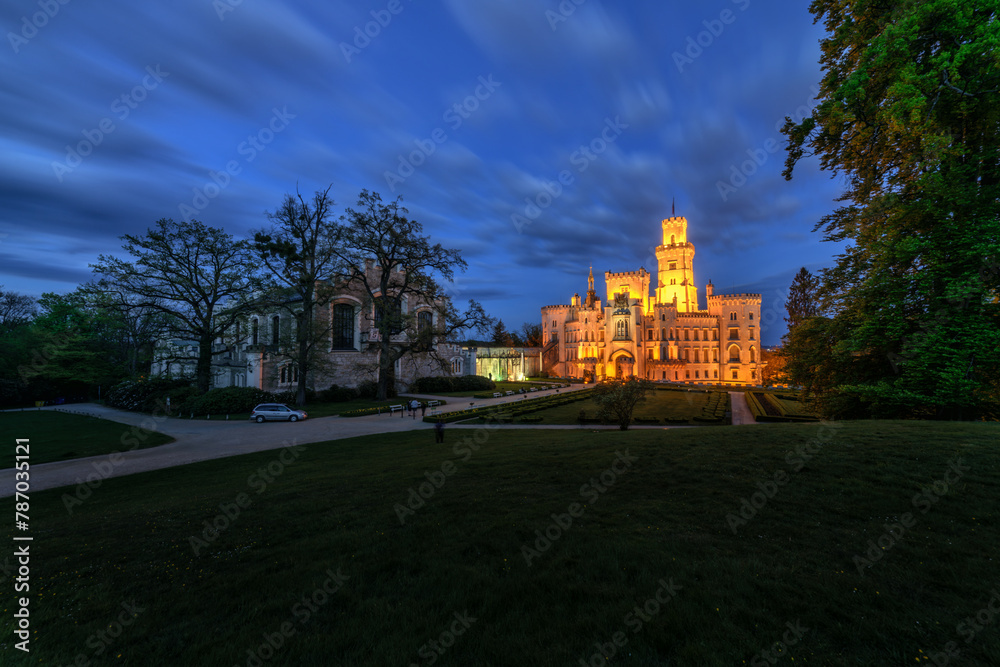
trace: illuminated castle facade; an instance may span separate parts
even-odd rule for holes
[[[662,220],[663,243],[655,250],[659,270],[655,276],[643,269],[621,273],[605,272],[607,296],[603,302],[595,292],[592,268],[585,300],[575,293],[569,305],[546,306],[541,309],[543,333],[542,363],[545,370],[555,376],[599,380],[610,377],[640,377],[651,380],[699,384],[760,385],[760,294],[715,294],[711,281],[706,286],[707,310],[701,310],[693,273],[694,245],[687,240],[687,219],[679,216]]]

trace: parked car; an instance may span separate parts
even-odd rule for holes
[[[293,422],[307,418],[307,413],[301,410],[290,408],[287,405],[270,403],[268,404],[260,404],[255,407],[251,413],[250,420],[260,423],[267,421],[276,421],[283,420]]]

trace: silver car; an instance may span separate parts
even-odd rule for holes
[[[307,413],[301,410],[290,408],[287,405],[271,403],[257,405],[253,410],[250,416],[250,420],[260,423],[267,421],[278,421],[283,420],[293,422],[307,418]]]

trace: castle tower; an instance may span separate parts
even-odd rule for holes
[[[676,299],[678,312],[690,312],[699,310],[693,270],[694,245],[687,240],[687,221],[684,216],[667,218],[662,221],[663,243],[656,250],[658,265],[658,279],[656,291],[656,301],[661,304],[670,303]]]
[[[596,300],[596,294],[594,286],[594,280],[592,267],[591,265],[588,280],[588,289],[586,295],[586,308],[593,308]]]

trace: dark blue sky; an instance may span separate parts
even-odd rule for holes
[[[122,233],[141,233],[160,217],[192,217],[240,236],[267,223],[264,214],[297,186],[305,195],[331,184],[339,207],[353,206],[361,188],[399,196],[436,242],[461,249],[470,267],[453,288],[460,302],[473,297],[511,326],[539,319],[540,306],[568,302],[573,292],[584,293],[591,263],[601,284],[604,270],[656,269],[652,251],[672,201],[689,221],[700,297],[710,277],[720,291],[763,292],[766,345],[775,343],[783,332],[783,293],[800,265],[815,270],[831,264],[837,249],[810,230],[833,206],[841,185],[807,159],[788,183],[780,177],[785,154],[778,129],[785,115],[800,116],[815,102],[821,27],[814,26],[805,1],[719,0],[705,3],[579,0],[300,2],[284,4],[253,0],[59,3],[13,0],[0,9],[4,30],[0,116],[0,285],[23,293],[66,292],[92,277],[88,265],[102,253],[119,253]]]

